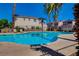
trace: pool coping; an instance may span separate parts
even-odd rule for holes
[[[36,32],[43,32],[41,31],[24,31],[26,32],[22,32],[12,33],[14,32],[8,33],[0,33],[0,35],[12,34],[21,34],[25,33]],[[64,32],[62,31],[42,31],[45,32]]]

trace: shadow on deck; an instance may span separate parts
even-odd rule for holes
[[[43,46],[39,47],[41,48],[34,48],[35,51],[41,51],[42,53],[41,57],[42,56],[48,55],[51,56],[66,56],[53,50],[47,47]]]

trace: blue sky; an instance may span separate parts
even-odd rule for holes
[[[31,16],[39,18],[41,17],[46,18],[46,22],[48,22],[47,15],[44,10],[43,4],[41,3],[29,3],[23,4],[25,3],[20,3],[16,5],[16,13],[17,15],[26,16]],[[73,14],[73,10],[74,4],[72,3],[64,3],[60,9],[59,11],[59,15],[58,19],[59,21],[66,20],[73,20],[74,18]],[[11,4],[5,3],[7,4],[3,3],[0,3],[0,19],[4,18],[8,19],[11,23],[12,19],[12,8],[13,4]],[[50,19],[52,23],[53,19],[53,18],[51,17]]]

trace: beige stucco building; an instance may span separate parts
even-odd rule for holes
[[[59,21],[58,24],[58,29],[64,31],[73,31],[74,29],[75,21],[73,20],[66,20],[64,21]],[[55,27],[54,22],[50,22],[49,24],[48,22],[48,29],[49,27],[54,28]]]
[[[17,26],[21,28],[23,28],[27,30],[29,29],[29,30],[33,28],[39,27],[42,28],[41,22],[42,21],[37,18],[33,17],[21,16],[17,16],[15,22],[15,26],[13,27],[17,27]],[[46,30],[47,28],[47,24],[43,23],[43,30]]]

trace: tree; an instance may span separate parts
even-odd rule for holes
[[[1,19],[3,26],[4,27],[8,27],[8,20],[6,19]]]
[[[40,17],[40,18],[37,19],[41,20],[42,32],[43,30],[43,25],[45,18]]]
[[[12,13],[12,17],[13,15],[12,20],[12,32],[14,32],[14,31],[15,19],[16,18],[15,15],[16,7],[16,3],[14,3]]]
[[[0,29],[7,27],[8,27],[8,20],[6,19],[1,19],[0,22]]]
[[[79,4],[77,3],[76,5],[75,3],[74,10],[75,22],[75,28],[76,36],[74,37],[76,37],[78,42],[78,46],[76,46],[77,51],[78,49],[77,56],[79,56]]]
[[[48,3],[45,3],[44,6],[44,10],[47,15],[48,15],[48,19],[49,23],[48,25],[50,25],[51,19],[50,21],[50,17],[51,11],[50,13],[51,7],[52,6]],[[49,30],[51,30],[51,27],[49,26]],[[53,4],[52,5],[53,7]]]
[[[4,28],[3,27],[1,19],[0,22],[0,29]]]
[[[48,13],[48,18],[50,18],[50,15],[53,15],[55,28],[57,28],[58,24],[57,22],[58,20],[57,21],[58,16],[58,12],[60,8],[62,5],[62,3],[48,3],[44,5],[47,15]],[[51,29],[51,28],[50,27],[50,29]]]
[[[12,22],[10,22],[9,24],[8,22],[8,27],[11,28],[12,28]]]

